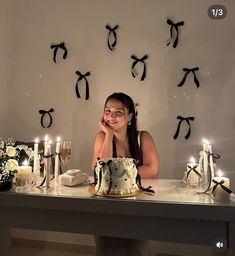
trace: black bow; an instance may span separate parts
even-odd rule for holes
[[[52,117],[50,112],[54,112],[54,110],[52,107],[51,109],[47,111],[43,110],[39,110],[39,112],[42,116],[41,117],[41,125],[43,128],[49,128],[52,124]],[[49,116],[49,121],[50,119],[48,126],[46,127],[44,124],[44,118],[47,113]]]
[[[170,40],[167,44],[167,46],[169,46],[171,42],[172,39],[173,41],[173,28],[175,28],[176,34],[176,38],[174,42],[173,46],[175,49],[178,43],[178,28],[179,26],[183,26],[184,25],[184,21],[178,22],[179,23],[174,23],[169,19],[167,19],[167,22],[170,26],[171,24],[170,33],[171,38]]]
[[[188,178],[188,177],[191,171],[192,171],[200,178],[202,178],[202,176],[196,169],[197,165],[196,164],[192,167],[188,165],[189,171],[188,169],[187,176],[187,180]]]
[[[112,28],[111,28],[108,24],[104,27],[109,30],[107,42],[108,44],[108,48],[112,51],[113,51],[115,47],[117,42],[117,37],[116,32],[115,30],[120,26],[116,25],[116,26]],[[111,37],[110,39],[111,35],[111,32],[113,34],[114,40],[112,44],[111,42]]]
[[[233,192],[230,190],[230,189],[223,185],[225,181],[223,179],[219,182],[218,182],[214,179],[211,180],[215,183],[215,184],[212,189],[212,192],[213,194],[218,185],[220,185],[223,190],[230,194]]]
[[[101,186],[102,177],[103,171],[105,165],[108,165],[109,169],[110,177],[109,189],[108,187],[107,195],[110,191],[112,186],[112,172],[110,167],[110,163],[113,161],[111,159],[106,162],[101,160],[98,161],[100,165],[99,172],[99,186],[96,192],[96,194],[99,190]],[[97,177],[95,173],[95,184],[97,184]]]
[[[52,49],[54,49],[53,56],[53,60],[56,64],[56,57],[58,49],[61,48],[63,51],[64,49],[63,59],[66,59],[68,53],[67,51],[67,47],[66,49],[65,44],[66,43],[62,42],[59,44],[54,44],[49,47]]]
[[[186,72],[182,80],[177,86],[182,87],[185,82],[187,75],[191,72],[193,73],[194,77],[194,81],[198,89],[200,85],[200,84],[195,74],[196,73],[194,72],[199,70],[199,67],[197,67],[190,69],[186,68],[182,68],[184,69],[182,70]]]
[[[146,192],[152,193],[156,193],[155,192],[152,188],[153,187],[149,186],[146,188],[143,187],[141,183],[141,177],[139,173],[137,173],[136,182],[139,188],[140,189]]]
[[[136,73],[135,69],[134,69],[135,67],[138,62],[142,62],[144,66],[143,68],[143,72],[141,77],[141,81],[143,81],[145,79],[146,75],[146,63],[144,62],[148,57],[148,55],[144,55],[142,58],[138,58],[134,55],[131,56],[131,58],[135,61],[132,64],[132,76],[135,78],[137,74]]]
[[[87,80],[86,76],[90,76],[90,72],[88,72],[84,74],[80,73],[80,71],[78,71],[74,72],[78,75],[79,75],[79,77],[76,83],[75,89],[77,97],[77,98],[81,98],[78,87],[78,82],[82,80],[83,79],[85,80],[86,84],[86,89],[85,100],[88,100],[89,98],[89,84]]]
[[[186,121],[189,127],[188,131],[185,137],[185,139],[188,139],[190,137],[191,131],[190,121],[193,121],[194,119],[194,117],[187,117],[185,118],[181,116],[177,116],[177,118],[179,121],[177,129],[174,136],[172,137],[176,140],[179,134],[180,128],[182,121]]]

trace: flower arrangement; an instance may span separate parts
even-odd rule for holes
[[[17,172],[18,165],[19,155],[20,150],[16,147],[14,146],[14,142],[12,138],[7,138],[9,139],[3,140],[1,137],[0,140],[0,184],[10,180]]]

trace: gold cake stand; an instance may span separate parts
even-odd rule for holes
[[[88,187],[88,192],[93,195],[96,196],[108,197],[117,198],[124,198],[137,196],[143,192],[142,190],[139,190],[133,193],[129,194],[118,195],[112,194],[107,194],[99,192],[96,192],[95,189],[95,185],[90,185],[89,189]]]

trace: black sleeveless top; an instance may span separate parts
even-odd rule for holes
[[[113,148],[113,158],[117,158],[118,156],[117,155],[117,151],[115,142],[114,137],[112,142]],[[139,131],[141,132],[138,132],[138,139],[137,137],[138,141],[138,146],[139,148],[141,153],[140,142],[141,134],[143,132]],[[138,162],[138,166],[142,165],[143,161],[142,160],[142,154],[141,154],[141,158],[139,164]]]

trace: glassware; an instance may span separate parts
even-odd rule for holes
[[[64,165],[64,171],[65,169],[64,173],[66,170],[66,165],[69,161],[71,156],[71,141],[67,140],[66,141],[62,141],[61,143],[60,152],[60,158],[62,162]]]
[[[33,191],[33,190],[36,185],[36,183],[37,179],[35,174],[33,173],[29,174],[31,175],[24,176],[17,174],[16,174],[14,178],[13,183],[15,187],[16,191],[22,192],[24,191],[28,192]]]

